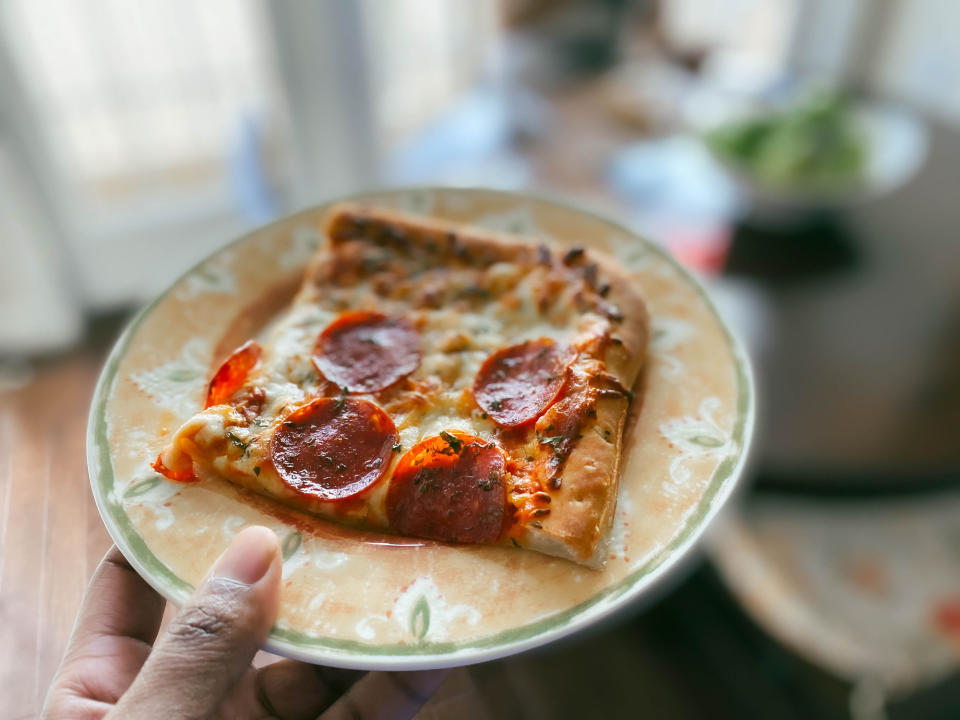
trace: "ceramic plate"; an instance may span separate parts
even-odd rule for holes
[[[88,431],[88,462],[94,495],[107,528],[126,557],[151,585],[176,604],[182,603],[232,537],[248,524],[272,527],[282,541],[284,564],[282,608],[266,647],[273,652],[318,663],[355,668],[409,669],[461,665],[508,655],[561,638],[604,619],[650,590],[690,549],[729,496],[743,467],[753,427],[753,388],[748,360],[697,283],[658,247],[607,220],[559,202],[521,194],[471,189],[409,189],[364,194],[350,199],[428,214],[563,245],[583,244],[611,254],[636,278],[646,297],[652,319],[652,341],[643,380],[645,391],[627,424],[620,496],[608,561],[601,572],[521,549],[398,542],[333,526],[250,496],[223,481],[184,486],[158,477],[148,465],[181,422],[200,409],[210,372],[229,350],[260,331],[291,298],[307,262],[320,242],[318,230],[324,207],[312,209],[252,232],[193,268],[134,319],[110,355],[95,394]]]
[[[710,553],[716,567],[745,610],[775,638],[806,659],[859,686],[864,684],[893,695],[908,695],[944,679],[960,667],[960,494],[943,492],[934,495],[852,500],[846,501],[788,498],[754,499],[737,513],[730,513],[711,536]]]

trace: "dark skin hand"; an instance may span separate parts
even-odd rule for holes
[[[138,720],[196,720],[203,718],[307,720],[318,718],[388,719],[412,717],[442,682],[445,671],[393,672],[364,672],[328,668],[287,660],[255,670],[250,664],[278,614],[281,573],[280,549],[274,532],[260,526],[244,529],[214,565],[207,578],[158,640],[157,636],[165,603],[134,571],[115,547],[106,555],[88,587],[69,645],[47,698],[43,716],[49,720],[119,718]]]

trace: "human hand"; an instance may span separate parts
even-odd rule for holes
[[[274,533],[262,526],[244,529],[214,565],[207,578],[154,645],[165,603],[135,572],[115,547],[106,555],[88,587],[68,648],[49,692],[44,713],[48,720],[119,718],[139,720],[193,720],[203,718],[277,718],[281,720],[326,718],[407,718],[414,715],[444,679],[445,671],[361,673],[286,660],[255,670],[250,663],[274,622],[278,611],[281,575],[280,549]]]

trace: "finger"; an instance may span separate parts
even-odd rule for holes
[[[273,532],[264,527],[250,527],[241,532],[216,562],[209,576],[167,628],[140,674],[115,709],[119,717],[135,716],[139,718],[204,718],[211,714],[245,671],[276,618],[279,602],[281,567],[279,544]]]
[[[89,703],[113,703],[126,692],[146,660],[162,619],[164,600],[143,581],[114,546],[106,555],[96,571],[86,591],[64,658],[48,693],[47,706],[50,717],[57,717],[57,710]],[[64,711],[64,717],[77,713]]]
[[[257,672],[256,689],[257,699],[268,714],[286,720],[313,720],[326,709],[364,675],[363,671],[344,670],[313,665],[301,662],[287,660],[268,665]]]
[[[322,716],[324,720],[358,719],[367,720],[399,720],[413,717],[434,693],[448,673],[448,669],[407,672],[371,672],[360,680]]]
[[[154,641],[162,619],[165,602],[133,569],[117,548],[113,546],[104,557],[89,584],[76,621],[68,653],[80,649],[92,639],[103,636],[128,637],[150,644]]]

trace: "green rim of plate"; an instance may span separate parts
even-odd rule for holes
[[[362,669],[422,669],[468,664],[494,659],[526,650],[566,636],[602,620],[635,601],[687,555],[734,490],[748,457],[755,416],[755,393],[751,365],[741,343],[729,329],[700,283],[663,249],[616,222],[564,200],[541,194],[486,189],[416,186],[357,193],[292,215],[243,235],[196,264],[135,316],[113,347],[96,386],[88,423],[87,448],[88,470],[97,507],[112,538],[129,562],[155,590],[172,602],[181,606],[194,589],[157,558],[140,536],[113,491],[114,474],[107,435],[106,412],[118,368],[142,323],[174,288],[222,252],[279,223],[321,210],[336,202],[358,201],[379,196],[418,193],[479,193],[512,197],[519,201],[556,206],[588,216],[636,240],[668,262],[699,295],[722,330],[736,368],[737,390],[736,419],[731,437],[739,451],[720,462],[698,504],[674,538],[645,563],[624,578],[571,608],[514,628],[463,642],[422,642],[418,644],[394,643],[377,645],[351,640],[315,636],[274,627],[264,647],[269,651],[315,663]]]

